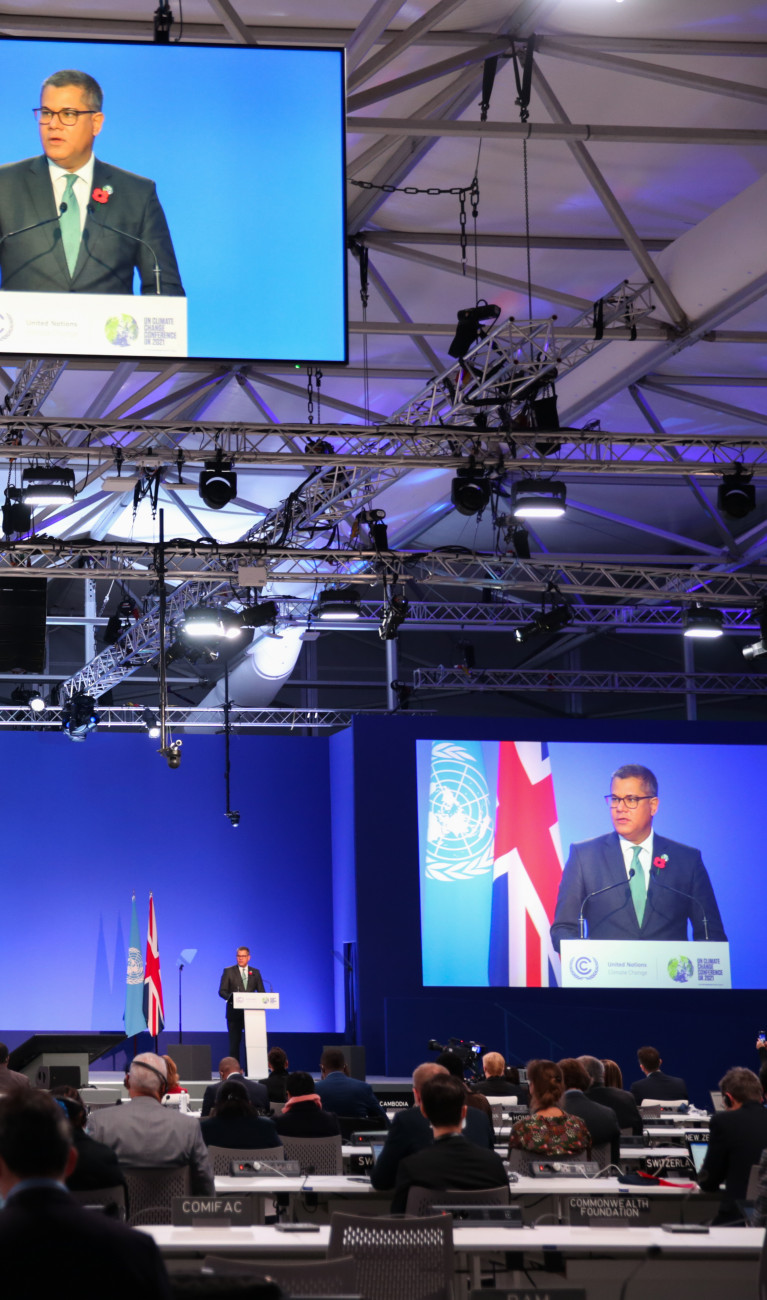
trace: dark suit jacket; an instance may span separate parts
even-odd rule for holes
[[[379,1158],[371,1171],[371,1183],[378,1190],[388,1190],[396,1186],[400,1162],[422,1150],[433,1145],[433,1132],[430,1124],[417,1105],[396,1113]],[[494,1151],[494,1134],[492,1126],[483,1112],[476,1108],[468,1108],[463,1133],[468,1141],[486,1150]]]
[[[72,1294],[80,1296],[95,1295],[103,1291],[107,1280],[110,1300],[170,1300],[171,1289],[160,1253],[151,1237],[79,1206],[66,1190],[46,1186],[19,1190],[11,1197],[0,1214],[0,1256],[2,1260],[4,1284],[10,1294],[61,1294],[63,1278]]]
[[[580,1089],[566,1089],[561,1099],[562,1110],[582,1118],[589,1131],[593,1145],[610,1144],[610,1163],[620,1164],[620,1128],[615,1110],[588,1097]]]
[[[675,1100],[688,1100],[688,1092],[684,1079],[668,1075],[658,1070],[631,1084],[630,1090],[638,1104],[644,1099]]]
[[[713,1113],[710,1120],[708,1150],[699,1174],[699,1184],[704,1191],[715,1192],[723,1182],[724,1190],[720,1207],[714,1223],[743,1222],[735,1203],[745,1198],[751,1167],[761,1162],[762,1153],[767,1147],[767,1111],[759,1102],[747,1102],[738,1109]]]
[[[227,1001],[226,1016],[227,1020],[244,1018],[244,1011],[233,1008],[232,997],[235,992],[265,992],[264,986],[260,971],[256,968],[248,967],[248,976],[247,987],[243,986],[239,965],[235,964],[224,969],[220,982],[219,996]]]
[[[266,1078],[258,1081],[266,1087],[269,1098],[271,1102],[284,1103],[287,1099],[286,1081],[290,1071],[282,1071],[272,1070]]]
[[[269,1100],[267,1091],[265,1086],[240,1074],[235,1073],[228,1078],[240,1079],[245,1086],[252,1105],[261,1111],[269,1112]],[[207,1117],[215,1104],[215,1099],[221,1083],[212,1083],[204,1090],[201,1117]]]
[[[388,1127],[389,1121],[377,1100],[370,1085],[363,1081],[351,1078],[340,1071],[333,1071],[317,1084],[317,1093],[321,1099],[323,1108],[342,1116],[368,1116],[380,1119],[383,1127]]]
[[[80,1129],[73,1129],[74,1145],[79,1156],[74,1171],[67,1181],[67,1187],[74,1191],[88,1191],[127,1185],[124,1174],[118,1162],[116,1152],[104,1143],[94,1139]]]
[[[597,940],[613,939],[686,941],[688,920],[692,920],[693,940],[704,940],[703,915],[707,919],[709,940],[723,942],[726,938],[713,890],[699,851],[655,834],[652,858],[668,856],[663,870],[652,867],[645,911],[641,928],[638,923],[617,833],[613,833],[572,845],[560,884],[551,936],[557,951],[562,939],[579,938],[579,911],[588,895],[607,886],[619,885],[599,897],[590,899],[585,908],[588,937]]]
[[[212,1146],[243,1150],[278,1147],[282,1145],[272,1120],[261,1116],[240,1115],[220,1117],[215,1116],[202,1119],[200,1125],[201,1132],[206,1146]]]
[[[631,1128],[633,1133],[639,1136],[642,1132],[642,1119],[633,1096],[627,1090],[596,1085],[592,1085],[585,1094],[589,1100],[610,1108],[615,1112],[620,1130]]]
[[[280,1135],[288,1137],[323,1137],[341,1134],[340,1124],[336,1115],[317,1106],[315,1102],[295,1102],[288,1111],[274,1117],[274,1125]]]
[[[166,219],[152,181],[95,159],[93,182],[94,190],[112,187],[106,203],[90,200],[75,274],[70,276],[64,252],[47,157],[41,156],[0,167],[0,237],[10,235],[0,245],[1,289],[15,291],[133,294],[134,267],[139,270],[142,294],[155,294],[154,255],[160,267],[162,294],[181,297],[184,293]],[[49,223],[25,234],[10,234],[34,223],[50,219]],[[122,236],[103,229],[106,224],[126,233]]]
[[[434,1141],[432,1145],[401,1161],[398,1172],[395,1192],[392,1202],[392,1213],[404,1213],[410,1186],[419,1186],[444,1190],[455,1188],[463,1190],[486,1189],[507,1185],[508,1181],[502,1160],[496,1153],[480,1148],[461,1135],[450,1135]]]
[[[524,1083],[514,1084],[501,1077],[482,1078],[472,1086],[475,1092],[488,1097],[517,1096],[519,1106],[529,1105],[529,1089]]]
[[[7,1064],[0,1065],[0,1094],[18,1087],[29,1087],[31,1082],[28,1076],[19,1072],[10,1069]]]

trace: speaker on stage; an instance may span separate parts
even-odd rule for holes
[[[0,582],[0,672],[22,671],[32,673],[42,673],[45,665],[47,580],[43,578],[3,578]]]

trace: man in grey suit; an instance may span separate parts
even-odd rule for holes
[[[93,155],[94,142],[104,124],[102,87],[89,74],[73,70],[55,72],[43,83],[40,107],[35,110],[44,155],[0,167],[0,286],[3,290],[60,293],[133,294],[134,268],[139,272],[142,294],[184,295],[167,222],[153,181],[102,162]]]
[[[223,969],[218,995],[226,1001],[226,1015],[230,1055],[239,1061],[242,1035],[244,1028],[244,1011],[233,1006],[233,994],[240,992],[265,992],[260,970],[249,965],[250,950],[244,945],[237,949],[237,964]]]
[[[131,1099],[129,1104],[103,1108],[90,1116],[88,1130],[91,1136],[115,1150],[120,1164],[129,1167],[189,1166],[191,1173],[191,1192],[202,1195],[212,1195],[215,1189],[213,1169],[197,1118],[161,1105],[167,1086],[166,1066],[161,1056],[144,1052],[134,1058],[125,1080]]]

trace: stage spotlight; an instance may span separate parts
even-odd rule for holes
[[[388,530],[385,521],[385,511],[378,508],[360,511],[356,516],[357,524],[366,526],[371,544],[376,551],[385,551],[389,549],[388,540]]]
[[[448,349],[449,355],[455,358],[463,358],[480,337],[484,337],[484,332],[481,327],[484,321],[496,321],[500,314],[501,308],[497,305],[484,303],[469,309],[459,310],[457,314],[457,326],[455,335]]]
[[[730,517],[738,519],[745,518],[755,507],[755,487],[751,482],[752,476],[750,472],[745,471],[742,465],[738,464],[733,472],[724,475],[717,493],[717,504],[720,510]]]
[[[105,645],[109,646],[114,645],[125,630],[130,626],[131,618],[136,616],[136,611],[133,601],[126,596],[120,601],[116,610],[109,618],[102,634],[102,639]]]
[[[754,614],[760,625],[760,639],[742,649],[743,657],[748,659],[764,656],[767,652],[767,600],[761,598],[754,608]]]
[[[32,515],[32,508],[22,503],[22,494],[20,490],[9,486],[5,491],[5,502],[2,508],[2,531],[6,535],[26,533],[31,529]]]
[[[237,493],[237,477],[233,470],[233,462],[224,462],[220,456],[214,460],[205,462],[204,470],[200,473],[198,490],[203,503],[212,509],[220,510],[230,503]]]
[[[228,610],[202,605],[192,607],[185,612],[183,620],[179,627],[179,633],[187,639],[195,641],[219,641],[223,639],[233,639],[242,634],[243,626],[239,617]]]
[[[99,717],[95,709],[94,697],[81,690],[75,692],[64,703],[61,708],[62,728],[72,741],[84,741],[88,733],[94,730],[98,724]]]
[[[228,810],[226,815],[230,822],[232,828],[237,828],[240,823],[240,812],[236,810]]]
[[[11,702],[27,707],[34,713],[40,714],[46,711],[46,703],[39,689],[35,687],[17,686],[11,691]]]
[[[531,556],[529,541],[529,532],[522,526],[518,526],[513,529],[511,537],[512,545],[517,558],[522,559],[529,560]]]
[[[566,486],[551,479],[542,479],[530,477],[515,483],[512,488],[512,512],[516,519],[535,518],[559,518],[566,512]]]
[[[723,616],[722,611],[714,609],[708,609],[695,603],[685,612],[683,636],[691,638],[708,639],[717,638],[723,636]]]
[[[179,768],[181,764],[181,751],[182,741],[179,740],[172,743],[158,751],[165,758],[170,769],[175,770]]]
[[[571,607],[564,603],[560,603],[534,617],[530,623],[517,628],[514,633],[515,639],[519,644],[523,644],[534,637],[554,632],[570,623],[572,619]]]
[[[392,595],[385,608],[379,629],[379,638],[384,641],[396,639],[400,627],[407,617],[409,610],[409,602],[404,596]]]
[[[486,507],[490,499],[491,485],[482,467],[475,467],[472,457],[467,468],[458,470],[451,484],[451,503],[458,512],[465,516],[479,515]]]
[[[75,476],[73,471],[62,467],[52,466],[31,466],[22,471],[22,481],[21,500],[25,506],[48,505],[71,503],[75,496]]]
[[[320,621],[357,621],[361,616],[359,591],[353,586],[345,586],[340,588],[328,589],[320,592],[317,601],[311,611],[313,617]]]
[[[151,708],[147,707],[142,711],[142,719],[148,736],[152,738],[160,737],[161,729],[156,715]]]
[[[263,601],[257,604],[244,608],[239,616],[243,629],[255,629],[269,624],[275,625],[279,611],[275,601]]]

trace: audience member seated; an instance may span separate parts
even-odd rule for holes
[[[492,1108],[484,1095],[478,1092],[466,1081],[464,1065],[460,1058],[453,1051],[444,1051],[436,1059],[436,1063],[445,1067],[452,1076],[461,1080],[466,1093],[466,1102],[468,1106],[482,1110],[492,1124]]]
[[[688,1093],[685,1081],[681,1078],[668,1075],[661,1071],[662,1060],[656,1049],[648,1046],[640,1048],[637,1053],[638,1062],[644,1077],[631,1084],[630,1091],[639,1105],[644,1100],[688,1100]]]
[[[308,1072],[295,1071],[289,1074],[286,1083],[287,1101],[280,1115],[275,1116],[273,1122],[278,1133],[287,1137],[323,1137],[339,1135],[341,1131],[338,1119],[335,1113],[323,1109],[321,1099],[315,1088],[314,1080]]]
[[[321,1080],[316,1089],[324,1109],[341,1116],[371,1117],[380,1120],[382,1128],[388,1126],[388,1118],[376,1098],[370,1085],[365,1082],[350,1077],[343,1050],[337,1047],[330,1047],[323,1052],[320,1063]]]
[[[269,1096],[266,1088],[263,1084],[247,1078],[243,1074],[239,1061],[233,1057],[224,1057],[219,1064],[220,1082],[211,1084],[205,1089],[202,1106],[202,1117],[208,1116],[213,1108],[218,1090],[227,1079],[234,1077],[242,1079],[248,1093],[252,1105],[261,1112],[268,1114],[270,1109]]]
[[[5,1043],[0,1042],[0,1094],[5,1093],[15,1087],[30,1087],[30,1079],[25,1074],[9,1069],[9,1049]]]
[[[269,1050],[267,1060],[269,1073],[267,1077],[259,1081],[262,1085],[266,1086],[270,1102],[281,1104],[286,1101],[286,1084],[289,1072],[289,1059],[282,1048],[275,1046]]]
[[[602,1063],[604,1067],[604,1086],[624,1090],[622,1071],[616,1062],[608,1058],[603,1058]]]
[[[200,1130],[206,1146],[211,1146],[243,1150],[277,1147],[282,1145],[272,1120],[261,1115],[251,1104],[243,1080],[232,1076],[219,1088],[214,1109],[211,1115],[200,1121]]]
[[[497,1052],[491,1052],[484,1055],[482,1059],[484,1078],[475,1083],[474,1087],[475,1091],[488,1097],[505,1096],[518,1096],[520,1089],[519,1082],[515,1084],[507,1080],[505,1073],[506,1069],[506,1064],[502,1055]]]
[[[631,1129],[633,1134],[642,1135],[642,1119],[635,1100],[630,1092],[618,1087],[605,1085],[605,1068],[602,1061],[592,1056],[583,1055],[576,1059],[584,1066],[592,1081],[587,1093],[588,1098],[602,1105],[609,1106],[616,1114],[620,1130]]]
[[[168,1085],[166,1091],[167,1095],[178,1095],[184,1093],[188,1094],[188,1089],[181,1087],[178,1071],[175,1063],[171,1057],[164,1054],[162,1058],[166,1066],[167,1079]]]
[[[620,1131],[615,1111],[590,1099],[585,1094],[591,1082],[590,1076],[580,1062],[572,1058],[565,1058],[558,1063],[563,1077],[565,1091],[562,1096],[561,1103],[563,1109],[570,1114],[579,1116],[584,1122],[589,1130],[591,1146],[609,1144],[610,1148],[610,1163],[618,1165],[620,1160]]]
[[[507,1065],[504,1072],[504,1077],[507,1082],[513,1084],[516,1090],[518,1103],[521,1106],[529,1106],[529,1089],[526,1083],[521,1082],[519,1068]]]
[[[762,1087],[756,1075],[747,1068],[733,1068],[723,1077],[719,1084],[725,1104],[725,1110],[713,1114],[710,1119],[708,1148],[698,1178],[702,1190],[716,1193],[723,1182],[724,1188],[718,1213],[712,1222],[716,1225],[744,1222],[736,1203],[745,1199],[751,1167],[761,1163],[762,1154],[767,1146],[767,1112],[764,1108]]]
[[[461,1132],[461,1126],[467,1111],[466,1098],[462,1082],[446,1073],[439,1072],[424,1083],[420,1095],[422,1112],[433,1128],[433,1144],[400,1161],[391,1213],[404,1213],[410,1186],[419,1186],[440,1190],[449,1189],[470,1190],[505,1186],[508,1182],[503,1162],[495,1152],[484,1149],[469,1141]]]
[[[120,1163],[127,1167],[170,1167],[189,1165],[191,1172],[191,1192],[208,1196],[214,1192],[213,1168],[196,1117],[161,1105],[167,1082],[163,1058],[151,1052],[135,1056],[124,1082],[131,1099],[130,1104],[106,1107],[90,1115],[88,1127],[90,1135],[114,1149]]]
[[[0,1194],[6,1202],[0,1216],[0,1257],[2,1261],[3,1286],[9,1296],[63,1294],[66,1289],[74,1296],[108,1295],[110,1300],[170,1300],[170,1285],[160,1253],[151,1237],[79,1205],[64,1187],[76,1167],[77,1153],[72,1144],[72,1132],[63,1109],[44,1090],[13,1088],[0,1101]]]
[[[574,1155],[590,1149],[590,1138],[588,1128],[582,1119],[565,1111],[560,1103],[564,1090],[564,1082],[562,1072],[556,1063],[546,1060],[534,1060],[527,1065],[527,1073],[530,1090],[530,1106],[533,1113],[516,1121],[511,1130],[509,1149],[520,1149],[542,1156],[561,1156]]]
[[[401,1161],[421,1150],[432,1145],[434,1138],[431,1126],[421,1108],[422,1091],[426,1082],[435,1077],[448,1075],[446,1068],[434,1062],[427,1062],[418,1066],[412,1076],[415,1104],[407,1109],[398,1111],[392,1123],[379,1158],[371,1171],[371,1183],[379,1191],[393,1189],[397,1183],[398,1171]],[[492,1125],[483,1112],[476,1108],[467,1107],[463,1128],[463,1136],[469,1141],[488,1150],[494,1150],[494,1133]]]
[[[52,1090],[51,1095],[67,1115],[72,1128],[73,1145],[77,1155],[77,1160],[73,1173],[66,1178],[66,1186],[73,1191],[93,1191],[126,1185],[124,1175],[114,1150],[105,1144],[97,1141],[86,1133],[87,1111],[78,1091],[74,1087],[63,1086]]]

